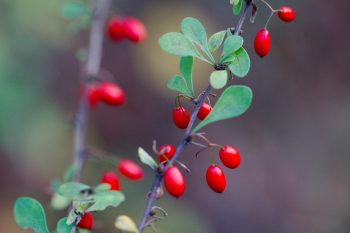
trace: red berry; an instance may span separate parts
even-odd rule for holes
[[[107,25],[107,32],[110,39],[116,41],[123,39],[125,36],[124,23],[122,19],[118,17],[112,17],[109,21]]]
[[[117,176],[114,172],[107,172],[103,174],[101,179],[101,183],[105,183],[111,185],[110,190],[118,191],[122,189],[121,188],[119,180]]]
[[[138,181],[143,179],[144,175],[143,169],[137,164],[134,162],[130,160],[125,159],[120,161],[118,167],[117,167],[120,173],[127,178],[131,180]]]
[[[87,229],[91,230],[93,226],[94,220],[91,214],[89,213],[85,213],[83,217],[79,222],[77,225],[77,227],[85,229]]]
[[[166,144],[168,145],[165,145],[159,148],[158,161],[161,163],[165,161],[170,160],[173,156],[175,154],[176,150],[172,145]]]
[[[99,93],[97,85],[88,85],[86,88],[86,94],[88,102],[89,107],[91,108],[95,107],[100,99]]]
[[[295,13],[293,9],[289,7],[283,6],[284,7],[280,7],[278,11],[278,15],[280,19],[286,22],[291,22],[296,18]]]
[[[184,194],[185,188],[185,181],[183,176],[181,172],[177,167],[173,166],[171,166],[165,171],[164,178],[164,184],[166,189],[168,193],[177,198]]]
[[[265,56],[269,53],[270,47],[270,35],[269,31],[265,29],[260,29],[262,30],[259,30],[255,37],[254,43],[254,47],[256,52],[260,57],[264,57]]]
[[[225,147],[221,148],[219,153],[220,155],[220,159],[225,166],[232,169],[237,168],[240,164],[240,154],[235,148],[228,146],[223,146]]]
[[[214,164],[208,167],[206,174],[206,180],[209,187],[214,191],[218,193],[222,193],[225,189],[226,185],[226,179],[224,173],[221,168]]]
[[[124,26],[123,24],[125,34],[128,39],[136,43],[137,43],[141,42],[145,40],[147,36],[147,31],[143,23],[139,20],[133,17],[127,17],[124,21]]]
[[[208,103],[203,103],[199,110],[197,114],[198,119],[203,120],[204,120],[211,111],[212,109],[211,105],[207,104]]]
[[[125,95],[123,90],[117,85],[112,83],[106,82],[100,85],[98,89],[99,89],[99,94],[101,99],[106,103],[110,105],[118,106],[123,104],[125,100]]]
[[[172,116],[173,121],[176,126],[181,129],[186,129],[190,121],[190,115],[188,111],[188,110],[183,107],[178,107],[173,109]]]

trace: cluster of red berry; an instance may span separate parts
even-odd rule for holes
[[[137,43],[141,42],[145,40],[147,36],[147,31],[143,23],[139,20],[133,17],[119,18],[121,17],[112,17],[109,21],[107,27],[107,33],[110,39],[116,41],[122,40],[122,39],[126,38],[133,42]]]
[[[123,90],[117,85],[113,83],[107,82],[103,82],[99,83],[89,84],[86,91],[89,107],[91,108],[97,105],[100,101],[113,106],[118,106],[123,104],[125,100],[125,95]]]
[[[184,193],[185,189],[185,182],[184,177],[181,171],[176,166],[172,165],[165,171],[164,176],[164,185],[168,193],[175,197],[180,197]],[[206,181],[209,187],[214,191],[218,193],[222,193],[226,187],[226,179],[224,173],[220,167],[215,164],[213,164],[208,167],[206,174]],[[237,168],[240,164],[240,155],[238,151],[234,148],[229,146],[223,146],[220,150],[219,154],[221,162],[228,168],[233,169]],[[167,144],[159,148],[158,159],[159,163],[164,164],[174,156],[176,149],[171,145]]]
[[[270,49],[270,43],[271,45],[270,38],[270,34],[266,27],[268,26],[266,24],[265,28],[259,30],[255,37],[254,44],[255,51],[260,57],[264,57],[269,53]],[[288,22],[292,22],[295,18],[295,13],[293,9],[289,7],[284,6],[282,7],[281,7],[277,10],[271,10],[273,15],[276,11],[277,13],[279,18],[283,21]]]
[[[143,179],[144,175],[143,169],[137,164],[136,163],[132,161],[127,159],[122,159],[119,163],[116,168],[116,169],[121,175],[130,180],[135,181],[140,181]],[[121,189],[121,185],[118,177],[116,173],[112,171],[108,171],[103,174],[99,182],[110,185],[110,190],[115,191],[120,191]],[[84,215],[77,225],[77,227],[85,229],[92,229],[94,220],[92,214],[87,212]]]
[[[177,106],[179,107],[175,107],[172,112],[172,118],[174,123],[177,127],[181,129],[185,129],[187,128],[190,121],[190,115],[188,110],[182,106]],[[197,117],[200,120],[204,120],[211,111],[212,110],[212,106],[211,105],[207,103],[203,103],[200,108],[198,112]]]

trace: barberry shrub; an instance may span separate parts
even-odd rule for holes
[[[228,145],[223,146],[211,141],[203,130],[205,126],[215,122],[237,117],[245,113],[250,107],[253,97],[252,91],[248,86],[232,84],[235,80],[246,77],[250,69],[250,59],[245,47],[242,30],[248,12],[252,12],[252,23],[257,11],[256,3],[251,0],[231,0],[233,15],[240,15],[237,25],[217,32],[208,37],[205,27],[197,18],[187,17],[180,22],[180,32],[169,32],[159,37],[159,45],[166,52],[179,58],[179,74],[172,76],[166,86],[177,93],[174,107],[168,118],[184,133],[177,147],[167,144],[158,148],[154,140],[153,147],[153,155],[138,147],[139,160],[154,171],[154,180],[150,191],[144,197],[147,203],[138,227],[129,216],[121,215],[117,217],[114,224],[119,232],[132,233],[141,233],[147,227],[155,228],[155,223],[167,215],[167,211],[153,203],[164,196],[163,182],[166,192],[177,199],[186,193],[186,178],[183,172],[190,173],[190,168],[178,160],[187,146],[191,145],[199,149],[195,155],[197,158],[202,151],[217,147],[215,160],[210,162],[206,171],[202,171],[209,188],[216,193],[223,193],[228,185],[221,164],[230,169],[237,169],[241,162],[241,155],[235,147]],[[51,207],[56,210],[67,210],[67,214],[57,221],[57,225],[54,231],[48,230],[44,209],[37,200],[27,197],[17,198],[14,208],[15,221],[23,228],[30,228],[37,233],[55,232],[60,233],[91,232],[94,228],[94,213],[110,207],[117,207],[126,200],[122,191],[121,176],[132,182],[144,180],[144,170],[134,161],[126,158],[114,163],[115,171],[106,171],[101,177],[99,184],[92,185],[80,183],[84,163],[96,154],[85,145],[85,129],[87,111],[94,111],[96,104],[103,103],[115,108],[125,103],[125,92],[119,85],[100,76],[100,67],[104,34],[111,40],[115,42],[126,39],[133,43],[140,43],[147,38],[147,30],[141,21],[131,16],[125,17],[114,15],[110,17],[110,0],[95,0],[88,3],[73,0],[63,8],[66,18],[76,23],[82,29],[86,27],[91,28],[87,59],[81,58],[83,72],[79,97],[80,103],[76,116],[75,135],[75,147],[72,166],[68,168],[61,180],[51,184]],[[275,12],[282,21],[289,22],[295,20],[295,12],[289,7],[281,7],[276,10],[266,0],[259,0],[272,11],[263,29],[257,32],[254,42],[255,51],[262,58],[269,53],[271,45],[270,36],[267,27]],[[193,67],[195,61],[207,63],[213,70],[208,76],[208,86],[203,90],[197,91],[193,84]],[[185,101],[193,107],[187,108],[181,104]]]

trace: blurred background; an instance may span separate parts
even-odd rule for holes
[[[193,172],[186,176],[187,187],[186,194],[179,201],[167,196],[157,204],[168,210],[169,217],[158,224],[159,232],[220,233],[281,233],[313,232],[322,233],[350,233],[350,71],[349,66],[350,54],[348,22],[349,1],[339,0],[335,2],[311,0],[307,1],[282,0],[269,2],[276,8],[282,5],[292,6],[297,12],[296,22],[286,24],[274,17],[269,26],[272,39],[271,53],[262,60],[253,51],[253,35],[263,26],[269,14],[266,7],[258,1],[259,10],[255,25],[248,22],[244,25],[245,47],[251,56],[252,70],[245,79],[232,81],[250,86],[254,92],[254,101],[249,111],[241,117],[217,123],[205,128],[209,138],[217,143],[237,147],[243,159],[239,169],[233,171],[225,169],[228,182],[227,190],[221,195],[211,192],[205,181],[205,172],[212,159],[219,162],[217,150],[205,152],[195,160],[196,147],[190,146],[181,159]],[[12,205],[18,196],[29,196],[40,200],[45,207],[50,229],[54,229],[55,221],[66,213],[53,211],[49,206],[49,196],[47,190],[52,179],[59,178],[72,161],[73,134],[72,121],[77,105],[77,93],[80,68],[75,52],[87,45],[87,31],[75,33],[72,25],[62,17],[61,9],[66,1],[24,0],[0,0],[0,232],[24,232],[13,222]],[[106,39],[102,67],[115,75],[115,81],[127,92],[127,102],[123,107],[115,108],[99,105],[89,116],[87,143],[119,158],[124,157],[137,161],[137,149],[140,145],[151,153],[152,140],[156,139],[159,145],[169,143],[177,146],[183,133],[172,124],[171,115],[175,94],[166,88],[167,79],[178,72],[178,59],[161,51],[157,45],[158,36],[170,31],[178,31],[182,17],[194,16],[205,23],[208,34],[236,25],[237,19],[232,14],[228,0],[224,1],[167,1],[155,0],[139,1],[121,0],[113,2],[113,12],[123,16],[133,15],[145,23],[149,31],[148,41],[138,46],[125,41],[117,44]],[[117,209],[111,208],[96,216],[95,232],[115,232],[113,225],[115,216],[126,213],[138,221],[143,211],[146,193],[152,182],[152,175],[149,171],[143,183],[132,183],[122,180],[123,189],[128,199]],[[88,162],[82,182],[97,184],[103,172],[115,167],[94,162]],[[211,68],[196,60],[194,74],[196,92],[206,86]]]

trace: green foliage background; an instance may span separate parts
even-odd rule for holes
[[[248,85],[253,89],[255,98],[250,110],[244,116],[205,128],[210,138],[221,144],[230,144],[241,150],[243,162],[239,170],[233,172],[227,171],[229,188],[221,197],[213,193],[207,188],[203,177],[206,168],[218,151],[204,153],[198,160],[194,159],[195,148],[189,148],[182,159],[194,172],[186,177],[188,188],[183,199],[177,201],[167,196],[160,204],[168,210],[170,217],[159,224],[159,232],[221,232],[225,233],[238,232],[332,232],[347,233],[350,228],[349,200],[350,154],[349,140],[350,136],[350,99],[348,71],[349,50],[347,45],[349,36],[347,10],[350,6],[348,1],[340,0],[335,4],[313,0],[300,2],[285,0],[270,2],[276,7],[280,4],[293,6],[297,12],[297,21],[287,25],[274,18],[271,23],[272,49],[268,57],[262,60],[253,54],[252,46],[254,33],[263,26],[268,13],[262,5],[255,25],[247,23],[244,28],[245,46],[251,57],[252,72],[243,80],[235,80],[236,84]],[[86,44],[86,32],[76,34],[66,29],[72,27],[61,16],[61,7],[64,1],[26,0],[0,0],[0,232],[24,232],[15,224],[12,214],[12,207],[16,196],[33,196],[43,202],[51,230],[63,213],[56,214],[47,206],[49,199],[46,188],[52,179],[59,178],[70,162],[72,151],[72,119],[77,103],[79,65],[74,53]],[[137,148],[141,146],[150,152],[152,140],[157,139],[160,144],[177,144],[182,133],[171,124],[170,117],[174,94],[165,87],[172,74],[179,74],[177,59],[163,52],[157,42],[160,35],[170,31],[179,31],[179,24],[184,17],[191,16],[201,19],[210,35],[235,23],[228,1],[163,1],[159,0],[139,1],[121,0],[114,2],[114,9],[126,15],[134,15],[142,19],[149,28],[149,38],[143,45],[135,46],[123,41],[119,46],[107,40],[102,66],[115,74],[115,79],[127,92],[127,105],[116,110],[102,105],[89,115],[88,144],[104,149],[113,155],[137,160]],[[142,183],[129,183],[123,180],[123,188],[128,200],[116,211],[110,208],[106,213],[97,214],[97,232],[113,232],[113,221],[118,214],[127,214],[138,220],[144,207],[144,195],[152,180],[148,178]],[[114,167],[90,162],[84,175],[84,182],[97,184],[102,173]],[[196,91],[205,86],[211,72],[207,65],[195,62],[194,79]]]

